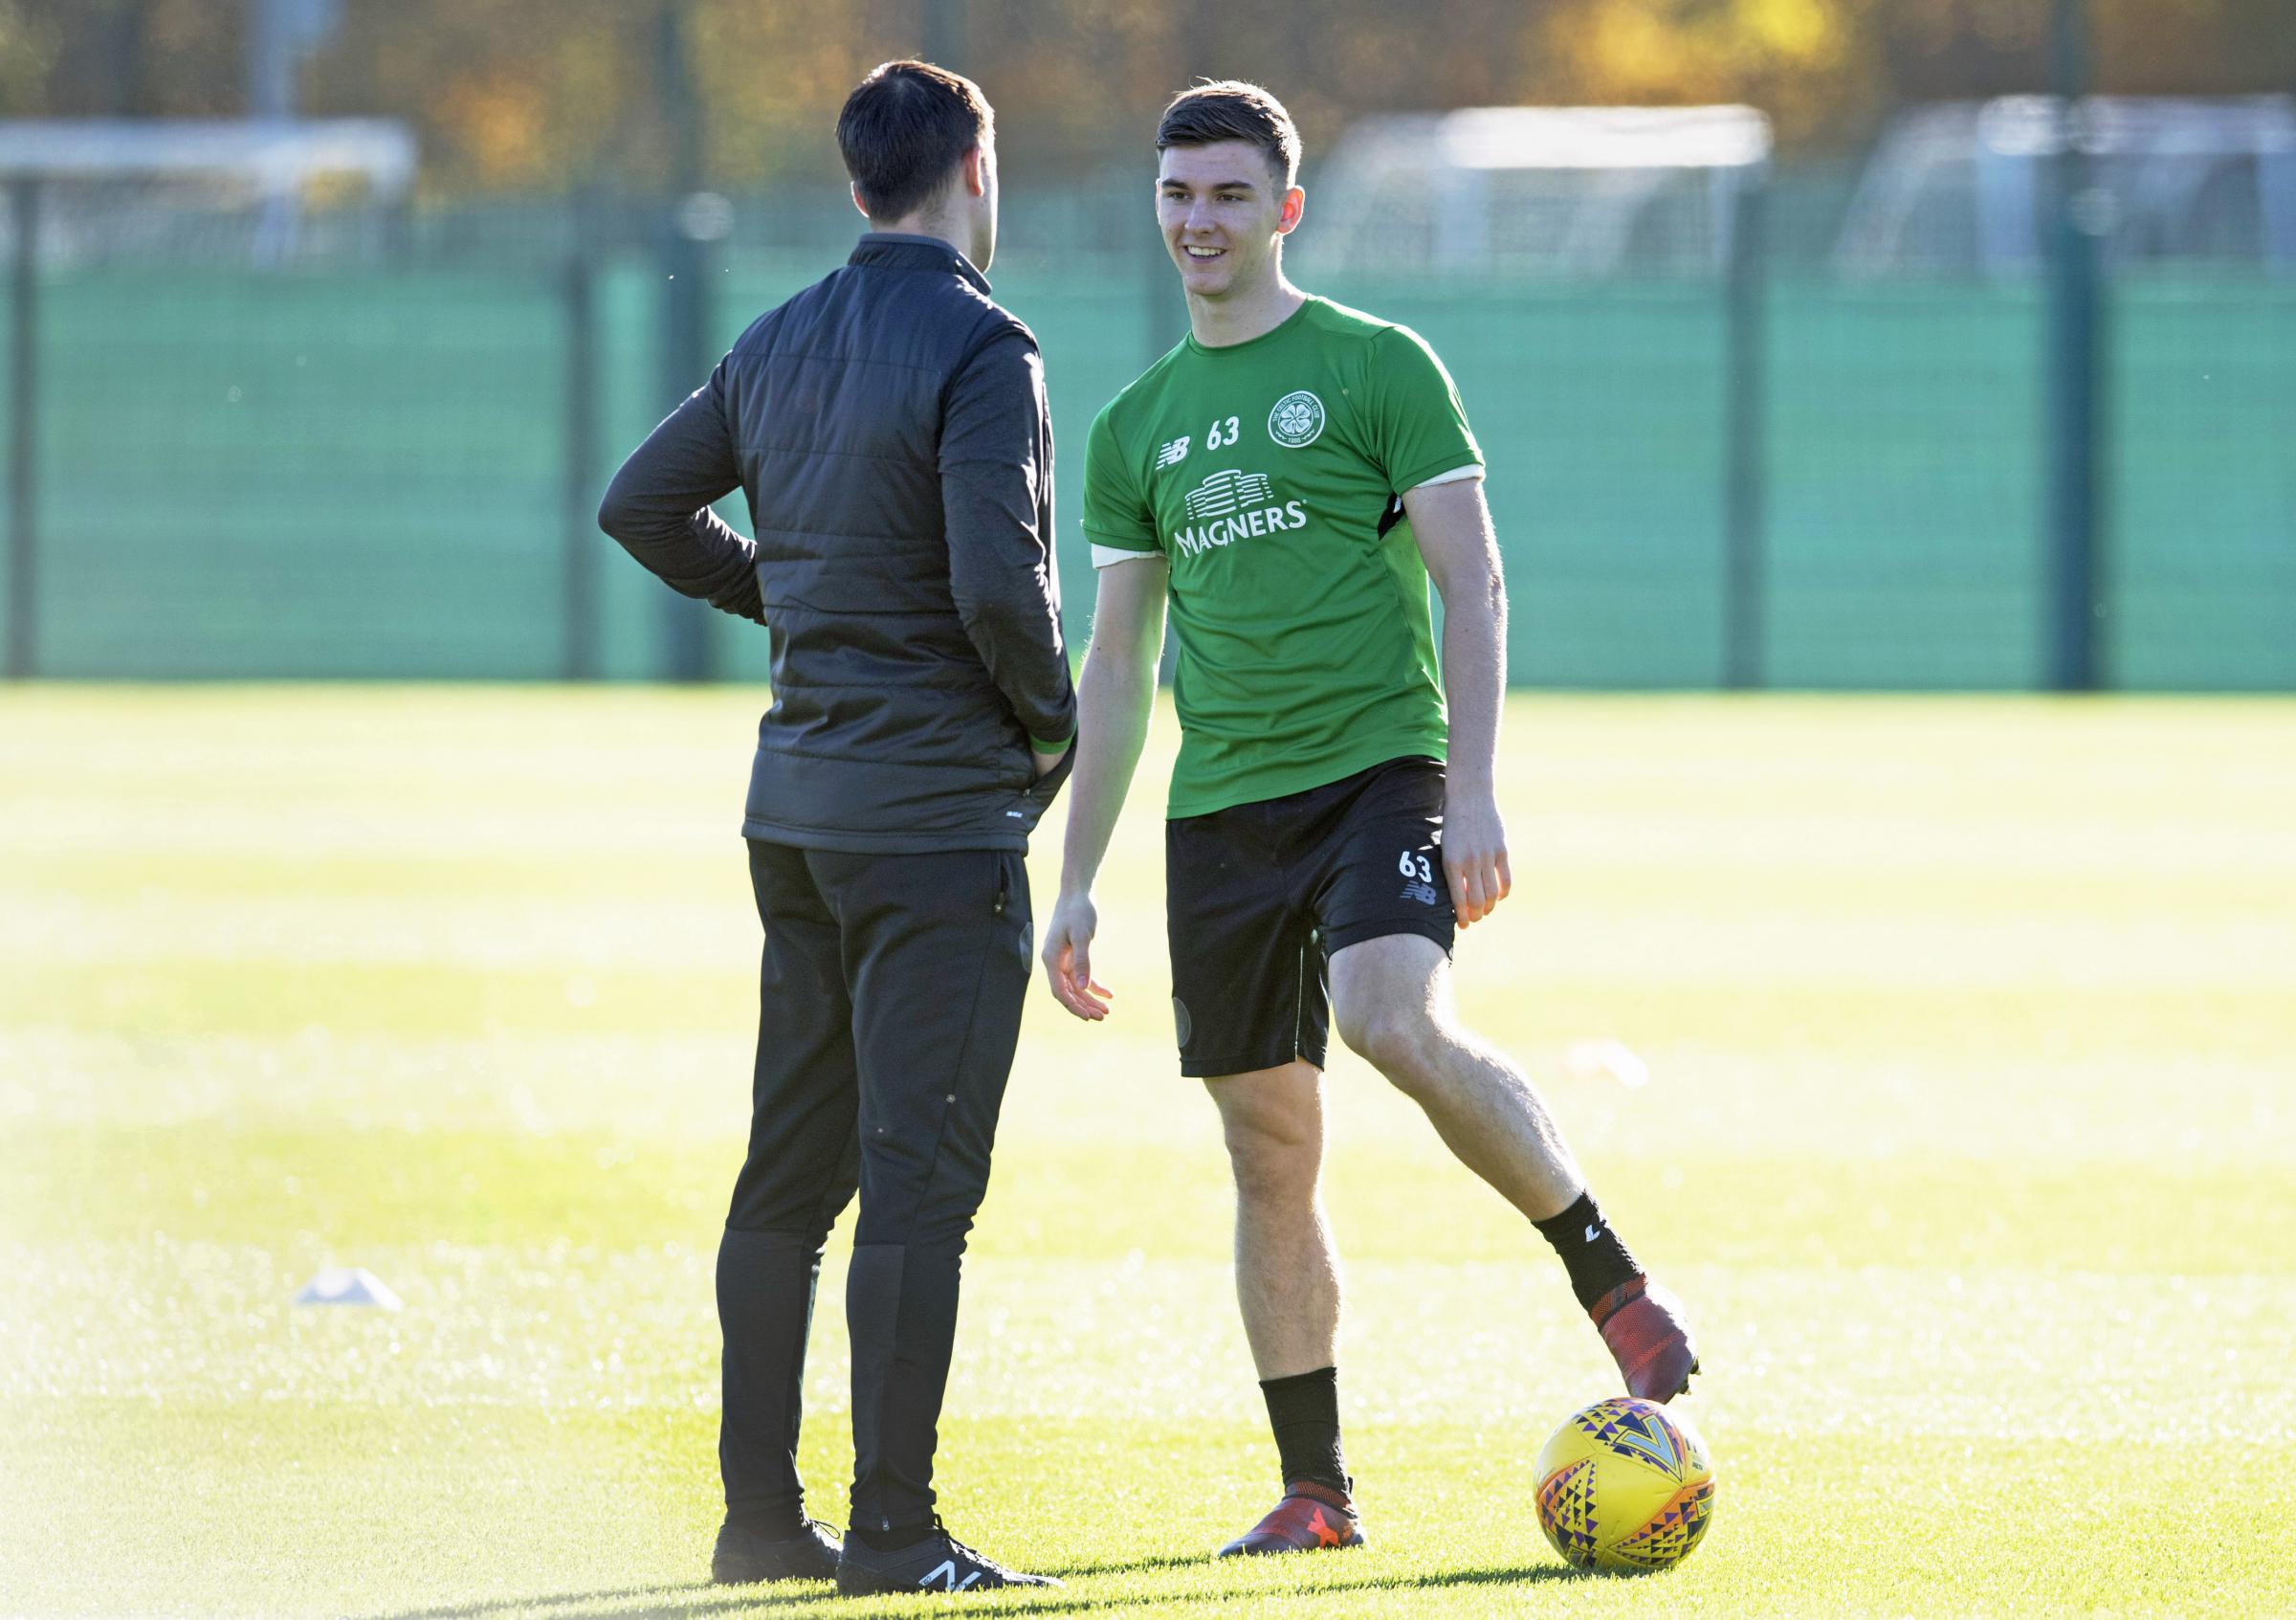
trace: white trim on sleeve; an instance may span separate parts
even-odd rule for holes
[[[1135,550],[1092,543],[1091,549],[1093,566],[1097,570],[1133,561],[1154,558],[1163,555],[1159,550]]]
[[[1446,472],[1428,477],[1411,487],[1415,489],[1483,477],[1486,473],[1484,464],[1471,462]]]

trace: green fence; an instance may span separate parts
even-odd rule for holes
[[[36,405],[37,673],[61,677],[554,677],[586,635],[601,676],[644,678],[661,671],[670,623],[658,587],[586,522],[607,475],[665,408],[660,274],[637,253],[599,267],[585,319],[563,270],[48,270],[39,283]],[[1760,664],[1771,684],[1798,687],[2029,688],[2044,674],[2042,313],[2039,289],[1968,284],[1844,284],[1798,274],[1765,292]],[[1720,682],[1725,657],[1726,332],[1719,288],[1690,283],[1451,285],[1349,283],[1316,289],[1421,329],[1451,366],[1491,462],[1490,494],[1511,570],[1515,678],[1554,686],[1706,687]],[[2105,657],[2108,683],[2125,688],[2296,689],[2296,285],[2148,274],[2116,280],[2108,318]],[[1100,258],[1002,269],[997,290],[1041,335],[1055,406],[1064,589],[1071,631],[1081,640],[1093,585],[1076,525],[1082,444],[1092,413],[1180,329],[1177,297],[1160,266]],[[834,261],[819,255],[726,262],[709,295],[722,339]],[[707,632],[721,673],[751,680],[766,670],[764,632],[723,619]],[[588,454],[566,394],[585,343],[596,394]]]

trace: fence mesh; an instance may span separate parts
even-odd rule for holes
[[[61,677],[560,677],[581,661],[609,678],[657,675],[677,622],[658,588],[588,523],[617,459],[708,366],[664,355],[673,287],[648,233],[660,207],[572,205],[326,224],[306,250],[265,267],[213,250],[214,230],[138,242],[81,224],[38,261],[33,316],[37,671]],[[1777,178],[1759,316],[1760,667],[1772,684],[1805,687],[2028,688],[2046,669],[2043,290],[2028,277],[1833,275],[1822,211],[1841,211],[1841,177]],[[1532,276],[1405,274],[1327,262],[1313,289],[1419,328],[1451,366],[1486,450],[1513,602],[1512,670],[1520,682],[1562,686],[1703,687],[1728,668],[1727,455],[1733,398],[1727,289],[1719,270]],[[2106,658],[2111,682],[2128,687],[2290,689],[2296,677],[2296,281],[2259,266],[2118,264],[2107,302]],[[1042,339],[1054,400],[1061,548],[1070,629],[1082,641],[1093,586],[1077,523],[1082,442],[1093,411],[1183,330],[1175,284],[1130,186],[1050,196],[1009,213],[995,283]],[[853,229],[841,202],[739,199],[733,234],[702,256],[708,331],[721,347],[754,316],[840,261]],[[721,675],[754,680],[766,671],[764,634],[726,619],[705,631]]]

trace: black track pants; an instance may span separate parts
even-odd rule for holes
[[[750,1147],[733,1196],[717,1274],[724,1349],[720,1459],[729,1512],[798,1510],[803,1489],[795,1466],[806,1333],[825,1236],[858,1187],[860,1209],[848,1290],[856,1458],[851,1521],[877,1529],[917,1523],[933,1513],[932,1463],[955,1326],[960,1255],[987,1182],[993,1141],[1032,961],[1030,907],[1022,855],[992,851],[872,856],[749,841],[752,884],[765,934]]]

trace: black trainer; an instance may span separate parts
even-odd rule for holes
[[[713,1553],[712,1577],[716,1584],[736,1585],[794,1580],[833,1580],[838,1574],[840,1543],[826,1524],[806,1519],[797,1536],[777,1540],[729,1522],[720,1527]]]
[[[935,1517],[933,1531],[920,1541],[906,1547],[888,1551],[875,1549],[848,1533],[836,1567],[837,1587],[841,1595],[869,1595],[926,1591],[954,1593],[1014,1587],[1062,1587],[1057,1579],[1007,1569],[955,1540]]]

